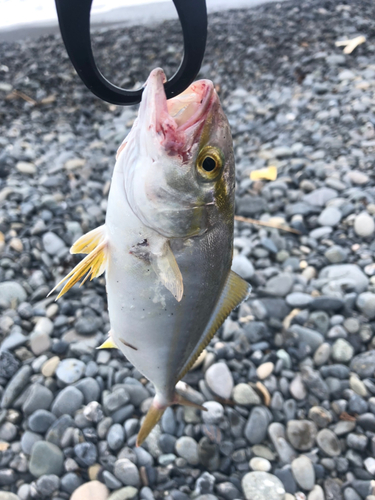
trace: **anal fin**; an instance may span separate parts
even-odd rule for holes
[[[52,289],[48,296],[54,292],[62,283],[66,282],[64,286],[58,295],[56,300],[63,295],[83,277],[85,277],[81,285],[89,278],[92,279],[101,275],[105,271],[107,262],[107,239],[104,225],[91,231],[77,240],[71,248],[70,252],[74,254],[77,253],[89,253],[86,257]]]
[[[224,322],[232,310],[242,303],[249,295],[251,288],[249,284],[234,272],[230,271],[226,282],[209,321],[195,349],[183,367],[177,378],[176,383],[189,371],[203,350],[208,344],[216,332]]]

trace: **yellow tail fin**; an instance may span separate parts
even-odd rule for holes
[[[137,447],[141,445],[155,426],[158,423],[167,407],[177,404],[193,407],[203,411],[207,411],[207,408],[195,403],[188,400],[184,397],[176,392],[174,395],[172,402],[162,407],[157,406],[154,399],[152,404],[145,418],[137,437],[136,444]]]
[[[136,444],[137,447],[141,445],[147,437],[151,431],[160,420],[166,408],[167,407],[161,408],[161,409],[155,406],[153,402],[144,420],[140,430],[137,437]]]

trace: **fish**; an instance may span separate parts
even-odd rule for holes
[[[164,88],[166,78],[162,68],[156,68],[150,74],[146,82],[137,116],[131,130],[118,150],[109,193],[105,223],[79,238],[70,249],[72,254],[87,254],[85,258],[55,286],[51,293],[63,285],[57,297],[61,297],[83,277],[82,284],[105,273],[110,328],[109,337],[100,348],[119,348],[127,359],[154,385],[155,395],[137,436],[137,446],[141,445],[169,405],[181,404],[206,409],[189,401],[176,391],[176,385],[187,373],[232,310],[249,297],[250,285],[231,270],[233,251],[235,165],[231,131],[213,83],[208,80],[196,80],[182,94],[167,100]]]

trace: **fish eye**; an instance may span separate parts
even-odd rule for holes
[[[223,160],[221,151],[217,148],[212,146],[205,146],[200,152],[198,156],[196,164],[197,170],[201,177],[205,180],[213,180],[217,177],[221,170],[223,164]]]

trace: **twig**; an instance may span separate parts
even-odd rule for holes
[[[278,229],[290,232],[296,234],[300,235],[301,234],[298,230],[279,224],[271,222],[262,221],[254,219],[242,217],[243,216],[235,216],[235,220],[242,222],[259,225]]]
[[[335,45],[338,47],[344,46],[345,47],[343,51],[346,54],[350,54],[354,51],[357,46],[366,42],[366,38],[363,36],[359,36],[349,40],[343,40],[335,42]]]
[[[13,99],[18,97],[34,105],[38,104],[37,103],[34,99],[30,97],[21,91],[15,90],[14,90],[8,95],[7,95],[6,99],[9,100]]]

